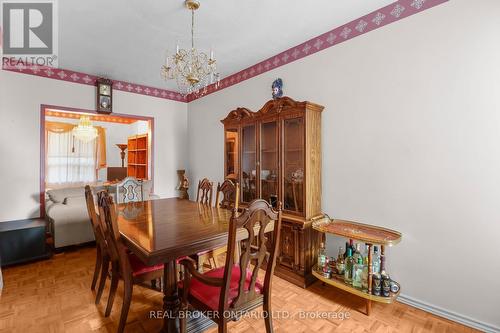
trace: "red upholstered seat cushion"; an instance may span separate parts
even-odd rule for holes
[[[141,261],[136,255],[132,253],[128,253],[129,261],[133,272],[133,276],[137,276],[140,275],[154,271],[163,269],[163,264],[159,264],[151,266],[148,266]]]
[[[190,288],[190,295],[209,307],[214,310],[218,310],[219,301],[221,292],[221,288],[207,285],[198,280],[192,276]],[[230,284],[228,299],[229,304],[237,297],[238,293],[240,274],[240,269],[239,265],[234,265],[232,269],[232,274]],[[210,271],[203,274],[208,277],[223,278],[224,270],[224,266]],[[247,290],[250,284],[252,274],[250,270],[247,269],[246,273],[245,290]],[[263,284],[257,279],[255,286],[255,292],[262,294],[263,290]],[[181,288],[182,284],[180,284]]]

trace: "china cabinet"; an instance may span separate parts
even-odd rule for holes
[[[258,198],[265,199],[274,206],[281,201],[283,209],[283,218],[280,243],[276,269],[277,275],[304,288],[313,281],[312,268],[315,263],[320,237],[319,233],[311,228],[312,221],[322,216],[321,207],[321,120],[322,106],[308,102],[297,102],[287,96],[268,101],[257,113],[245,108],[238,108],[232,111],[221,121],[224,126],[224,145],[225,151],[224,176],[240,183],[240,202],[243,207]]]

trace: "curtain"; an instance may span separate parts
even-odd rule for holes
[[[102,127],[98,126],[94,126],[97,128],[98,133],[97,146],[96,153],[97,169],[107,168],[106,153],[106,129]]]
[[[60,133],[69,132],[73,130],[73,128],[77,125],[67,123],[53,122],[46,121],[45,123],[45,127],[46,131],[56,133]]]
[[[46,134],[46,179],[47,183],[53,184],[96,181],[97,177],[97,170],[103,168],[107,168],[106,153],[106,129],[99,126],[94,126],[98,132],[98,139],[86,144],[73,137],[72,130],[78,125],[58,122],[45,122]],[[90,171],[91,166],[93,168],[91,173]],[[75,150],[73,152],[73,145]]]
[[[74,139],[71,131],[58,133],[49,131],[47,135],[47,161],[46,182],[50,184],[73,183],[93,182],[96,181],[96,140],[86,143],[79,141],[81,140]]]

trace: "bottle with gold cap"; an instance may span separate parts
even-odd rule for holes
[[[352,283],[353,287],[360,289],[362,288],[362,283],[363,263],[363,259],[360,257],[357,258],[357,263],[354,264],[353,271]]]
[[[368,280],[369,272],[371,269],[368,264],[368,257],[367,255],[364,259],[364,262],[362,276],[362,289],[364,292],[368,292]]]
[[[341,245],[339,248],[339,250],[338,257],[336,263],[336,268],[337,274],[343,275],[344,273],[345,262],[344,255],[344,251]]]
[[[344,282],[347,284],[352,285],[353,277],[354,260],[352,256],[352,248],[348,247],[347,250],[347,255],[345,261],[344,278]]]
[[[324,245],[323,241],[320,245],[320,247],[318,253],[318,270],[322,270],[325,265],[327,256],[326,255],[325,243]]]

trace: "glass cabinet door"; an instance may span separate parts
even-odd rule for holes
[[[283,124],[284,156],[284,165],[283,169],[284,173],[283,177],[284,181],[283,188],[283,200],[284,210],[302,215],[304,211],[304,167],[305,141],[304,118],[300,117],[301,118],[284,119]]]
[[[239,149],[238,142],[238,129],[226,129],[225,134],[225,155],[226,153],[225,160],[225,177],[234,180],[238,180],[239,168],[239,164],[238,153]]]
[[[255,124],[253,124],[242,127],[242,145],[241,168],[242,172],[241,181],[241,201],[247,203],[257,198],[257,162],[256,139],[256,128]]]
[[[273,207],[277,207],[278,197],[278,151],[279,153],[278,144],[278,126],[277,121],[273,121],[269,122],[265,122],[260,125],[260,184],[261,198],[269,202]]]

